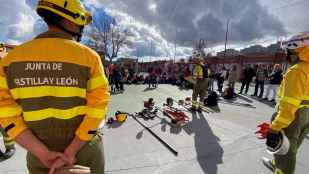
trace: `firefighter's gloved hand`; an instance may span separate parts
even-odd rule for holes
[[[267,135],[266,141],[266,145],[271,148],[273,149],[277,149],[280,146],[282,139],[283,138],[281,133],[280,132],[276,133],[278,132],[274,132],[270,130]]]
[[[265,122],[260,124],[256,127],[260,129],[254,133],[258,136],[258,139],[265,139],[267,138],[267,134],[268,134],[270,128],[270,124]]]

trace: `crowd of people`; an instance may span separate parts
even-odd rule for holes
[[[264,100],[267,100],[271,102],[275,102],[277,91],[281,82],[283,78],[283,72],[282,67],[278,64],[276,64],[272,67],[261,64],[253,67],[249,65],[247,65],[243,71],[242,82],[241,88],[239,94],[243,94],[241,93],[247,94],[249,90],[250,85],[253,81],[255,82],[254,93],[250,96],[255,96],[260,98]],[[265,96],[264,94],[264,87],[267,81],[268,85],[268,87],[267,88]],[[270,95],[272,91],[272,95],[270,97]]]
[[[189,84],[186,84],[184,77],[192,75],[190,68],[190,64],[184,65],[186,64],[170,64],[163,68],[158,66],[151,66],[142,72],[137,72],[133,67],[114,64],[111,64],[107,66],[106,65],[105,70],[106,76],[108,77],[111,87],[112,92],[120,91],[124,92],[124,84],[148,84],[149,88],[158,86],[158,84],[168,84],[177,85],[185,87],[189,87]]]
[[[279,64],[274,65],[264,64],[253,65],[247,64],[240,75],[238,73],[238,69],[237,65],[211,65],[207,66],[208,76],[208,90],[212,91],[216,90],[222,94],[224,85],[225,84],[234,90],[236,82],[241,81],[241,86],[239,94],[247,94],[252,83],[255,83],[253,92],[250,96],[258,97],[267,101],[275,102],[277,90],[283,77],[283,71],[281,65]],[[185,78],[193,75],[194,64],[188,63],[170,63],[162,66],[154,64],[150,66],[143,72],[138,72],[131,66],[126,66],[115,64],[111,64],[105,67],[105,72],[110,83],[112,92],[124,92],[124,84],[148,84],[149,88],[158,86],[158,84],[169,84],[176,85],[182,88],[193,88],[193,85],[186,81]],[[267,85],[266,92],[264,90],[266,83]]]

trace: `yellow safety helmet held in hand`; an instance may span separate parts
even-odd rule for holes
[[[81,26],[85,26],[89,24],[92,20],[92,16],[91,15],[85,8],[80,1],[81,0],[39,0],[38,4],[37,9],[38,14],[40,15],[39,10],[42,9],[47,10],[56,14],[72,22],[77,25]]]

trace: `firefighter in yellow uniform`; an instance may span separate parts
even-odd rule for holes
[[[8,136],[4,129],[0,126],[0,132],[2,135],[5,148],[6,148],[5,152],[4,154],[1,150],[0,153],[0,160],[4,160],[9,158],[14,155],[15,151],[15,143],[13,139]],[[0,52],[4,52],[6,51],[4,43],[0,42]]]
[[[281,131],[283,130],[289,142],[290,146],[287,150],[287,154],[274,154],[274,160],[268,160],[274,170],[275,174],[293,174],[295,171],[296,158],[297,152],[307,134],[309,133],[309,56],[309,32],[305,32],[297,35],[282,44],[283,48],[285,48],[287,52],[287,59],[292,66],[285,75],[280,87],[279,93],[279,101],[277,107],[277,113],[273,116],[271,125],[267,137],[267,147],[273,149],[280,149],[282,145],[283,140]],[[264,161],[268,159],[264,159]]]
[[[196,63],[193,73],[193,79],[197,81],[196,82],[194,85],[192,97],[192,106],[191,110],[194,111],[201,111],[201,109],[199,106],[200,103],[204,103],[204,100],[207,95],[208,85],[208,71],[205,66],[203,58],[199,57],[195,59]],[[198,100],[198,96],[199,98],[199,103]]]
[[[51,173],[65,166],[76,164],[90,168],[92,174],[104,174],[104,158],[102,141],[97,130],[107,111],[110,95],[108,91],[108,84],[99,55],[89,48],[79,43],[84,26],[91,22],[91,15],[85,9],[79,0],[39,0],[37,8],[38,13],[48,25],[49,29],[46,33],[41,34],[31,41],[16,47],[1,61],[0,72],[0,124],[13,139],[28,151],[27,158],[27,166],[30,174],[42,174]]]

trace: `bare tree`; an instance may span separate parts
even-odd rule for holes
[[[96,21],[94,22],[92,26],[91,31],[88,35],[88,37],[92,41],[88,43],[90,47],[94,48],[95,49],[100,52],[104,52],[105,56],[107,56],[111,63],[113,59],[118,56],[119,51],[122,46],[131,44],[130,43],[130,33],[128,30],[124,30],[122,29],[118,26],[114,24],[103,19],[102,20]]]

